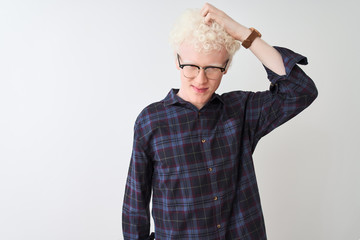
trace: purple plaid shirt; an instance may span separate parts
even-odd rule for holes
[[[178,90],[172,89],[165,99],[150,105],[141,112],[136,121],[134,131],[134,142],[124,197],[122,222],[124,239],[148,239],[150,230],[150,217],[149,204],[152,191],[152,214],[155,224],[155,239],[207,239],[250,239],[255,240],[266,239],[266,233],[258,188],[253,163],[252,155],[260,138],[299,113],[312,103],[317,96],[317,90],[315,84],[300,68],[297,64],[307,64],[306,58],[288,49],[276,47],[282,56],[287,74],[281,77],[265,67],[271,84],[270,90],[261,92],[235,91],[220,95],[214,94],[210,101],[200,110],[190,103],[183,100],[176,95]]]

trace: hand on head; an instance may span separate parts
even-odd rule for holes
[[[216,22],[224,28],[226,32],[234,38],[240,41],[242,41],[246,38],[250,31],[250,30],[234,20],[224,12],[219,9],[208,3],[206,3],[201,10],[201,14],[204,18],[204,22],[209,25],[214,21]]]

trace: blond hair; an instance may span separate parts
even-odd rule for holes
[[[240,43],[234,38],[227,33],[224,28],[214,21],[209,25],[204,22],[204,17],[200,13],[200,9],[188,9],[183,13],[175,23],[173,28],[170,34],[169,40],[171,45],[176,52],[182,43],[186,42],[191,43],[198,52],[209,52],[215,50],[219,51],[223,48],[225,48],[231,59],[234,54],[240,47]]]

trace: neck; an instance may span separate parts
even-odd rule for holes
[[[182,94],[181,88],[177,94],[177,96],[178,96],[185,101],[186,101],[192,104],[193,105],[199,110],[206,104],[204,103],[197,103],[192,101]]]

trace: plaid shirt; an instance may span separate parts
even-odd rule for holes
[[[253,162],[252,155],[260,138],[299,113],[312,103],[317,95],[317,90],[312,80],[296,64],[307,64],[306,58],[288,49],[276,47],[282,56],[287,74],[281,77],[265,67],[271,84],[270,90],[261,92],[235,91],[220,95],[214,94],[210,101],[200,110],[190,103],[183,100],[176,95],[178,90],[172,89],[164,100],[151,104],[142,111],[136,121],[134,131],[134,142],[124,197],[122,225],[125,239],[148,239],[150,229],[150,215],[149,206],[151,191],[153,192],[152,213],[155,224],[155,239],[230,239],[250,239],[255,240],[266,239],[265,227]]]

